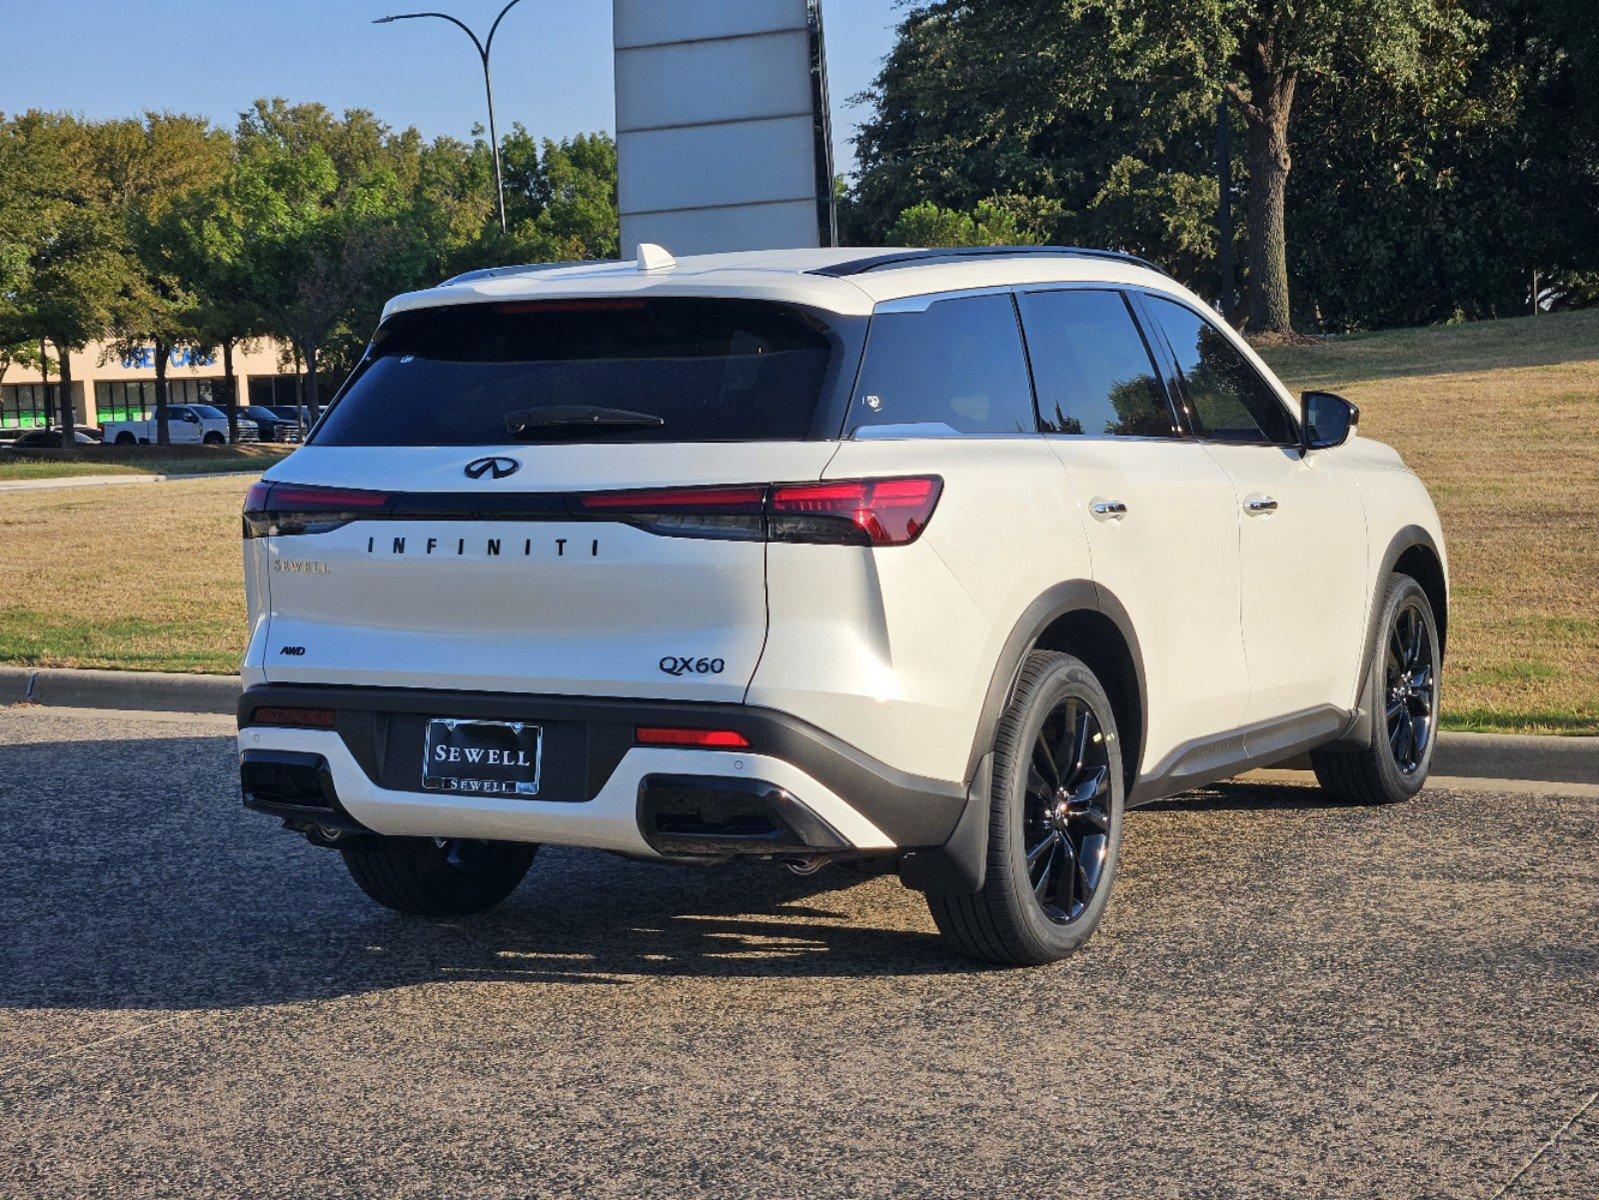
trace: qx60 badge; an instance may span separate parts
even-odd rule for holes
[[[487,475],[495,480],[506,478],[520,471],[522,463],[513,458],[500,456],[482,458],[469,463],[465,468],[465,475],[474,480],[478,480]]]

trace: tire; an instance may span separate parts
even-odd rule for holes
[[[538,846],[526,844],[460,840],[372,837],[342,849],[341,853],[352,878],[368,896],[382,906],[404,914],[433,918],[461,917],[489,910],[511,894],[529,871]]]
[[[203,436],[203,444],[210,445],[224,445],[225,439],[220,433],[210,432]]]
[[[134,435],[128,432],[123,432],[118,434],[115,440],[115,444],[120,445],[132,445],[136,443],[136,439]]]
[[[1413,577],[1398,573],[1390,576],[1383,596],[1378,636],[1368,668],[1367,706],[1374,715],[1367,741],[1360,744],[1335,743],[1311,751],[1312,767],[1323,790],[1343,803],[1363,805],[1390,804],[1411,798],[1425,785],[1436,740],[1441,656],[1435,616],[1425,591]],[[1411,653],[1414,647],[1415,660],[1402,662],[1400,655]]]
[[[1062,653],[1034,651],[1025,660],[1011,704],[1001,720],[996,734],[985,883],[976,894],[929,893],[928,905],[944,940],[970,959],[1001,965],[1041,965],[1062,959],[1080,948],[1094,932],[1112,890],[1118,862],[1125,794],[1121,749],[1110,700],[1092,671],[1078,659]]]

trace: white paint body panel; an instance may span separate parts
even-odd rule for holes
[[[1227,473],[1235,500],[1242,585],[1242,623],[1250,689],[1244,725],[1327,705],[1346,707],[1360,672],[1371,564],[1363,503],[1351,474],[1330,452],[1305,456],[1277,447],[1210,443],[1204,449]],[[1277,502],[1275,511],[1251,512],[1250,502]]]
[[[1241,582],[1237,519],[1231,484],[1224,472],[1195,444],[1178,441],[1054,436],[1046,440],[1061,462],[1088,537],[1093,577],[1126,611],[1141,646],[1148,696],[1142,769],[1151,770],[1184,743],[1240,725],[1249,691],[1241,624]],[[1093,504],[1123,502],[1128,510],[1120,519],[1102,520],[1092,513]]]
[[[772,634],[748,695],[749,703],[788,712],[828,729],[886,764],[916,775],[964,784],[982,703],[1005,640],[1026,607],[1057,581],[1088,578],[1088,559],[1082,531],[1054,457],[1041,437],[845,441],[826,469],[829,479],[937,473],[944,481],[944,494],[925,534],[911,545],[873,550],[839,547],[773,545],[768,556]]]
[[[358,521],[317,536],[262,539],[269,614],[259,667],[266,681],[739,702],[756,668],[767,633],[764,543],[660,537],[614,521]],[[824,442],[750,444],[397,448],[304,448],[266,475],[271,480],[415,492],[555,492],[817,478],[834,449]],[[524,467],[504,480],[466,478],[464,465],[489,453],[513,455]],[[658,669],[664,655],[720,661],[722,672],[674,677]]]

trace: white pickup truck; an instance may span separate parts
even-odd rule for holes
[[[201,404],[169,405],[169,444],[226,444],[229,439],[229,424],[226,414],[213,406]],[[158,442],[157,419],[152,416],[145,420],[114,421],[103,424],[104,445],[123,445]],[[238,443],[253,443],[259,440],[258,426],[253,422],[240,418],[238,422]]]

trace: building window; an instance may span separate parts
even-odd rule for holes
[[[183,404],[214,404],[214,381],[210,379],[183,379],[168,381],[168,405]]]
[[[153,381],[112,382],[97,382],[95,386],[97,417],[98,423],[102,425],[114,421],[134,421],[147,419],[153,414],[155,407],[155,385]]]
[[[290,374],[274,376],[254,376],[248,380],[248,402],[251,406],[274,408],[278,407],[295,408],[301,404],[300,393],[301,376]]]
[[[102,425],[112,421],[146,420],[154,417],[156,409],[156,386],[155,381],[98,382],[95,389],[98,422]],[[213,403],[214,381],[209,379],[168,380],[168,405]]]
[[[0,428],[17,429],[48,428],[52,424],[53,406],[50,397],[50,390],[45,384],[0,385]]]

